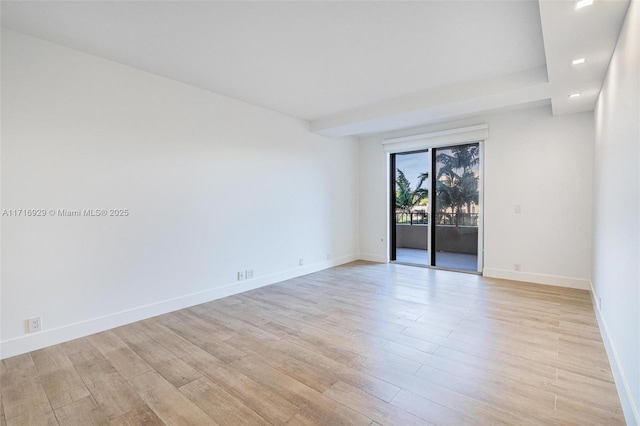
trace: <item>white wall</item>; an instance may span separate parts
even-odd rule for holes
[[[594,247],[593,282],[595,298],[602,301],[599,314],[603,336],[613,362],[613,369],[628,424],[640,424],[640,299],[640,83],[640,3],[632,0],[594,113],[596,131],[594,173]]]
[[[3,217],[2,222],[2,357],[8,356],[167,311],[356,259],[357,252],[358,192],[357,179],[358,145],[355,140],[331,140],[309,133],[307,123],[170,80],[13,32],[2,30],[2,208],[7,209],[130,209],[129,217]],[[25,319],[42,315],[44,332],[25,335]],[[257,279],[237,284],[236,271],[253,268]],[[303,258],[305,266],[298,267],[298,258]]]
[[[360,250],[364,258],[383,260],[387,258],[387,176],[385,155],[380,141],[385,138],[430,132],[485,123],[489,125],[489,137],[485,142],[484,219],[485,275],[527,281],[588,289],[591,273],[591,256],[592,200],[593,118],[591,113],[584,113],[553,117],[548,106],[496,114],[432,126],[370,137],[363,139],[360,146]],[[522,272],[513,272],[514,263],[522,264]],[[521,205],[522,214],[514,214],[515,204]]]

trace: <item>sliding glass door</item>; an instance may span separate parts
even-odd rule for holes
[[[393,230],[392,237],[392,248],[391,259],[400,262],[425,266],[430,265],[429,252],[430,237],[429,222],[429,196],[431,153],[427,150],[392,155],[392,161],[394,165],[392,169],[392,207],[391,218]]]
[[[463,271],[480,272],[482,260],[480,254],[482,241],[480,224],[481,192],[481,153],[479,142],[462,145],[440,147],[419,151],[391,154],[391,199],[391,246],[390,255],[391,261]]]
[[[442,148],[433,149],[432,156],[435,167],[432,182],[435,189],[434,194],[435,201],[433,207],[433,241],[432,265],[448,269],[471,271],[478,271],[479,226],[479,199],[480,161],[479,143]]]

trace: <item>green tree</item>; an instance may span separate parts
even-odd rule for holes
[[[423,200],[428,199],[428,189],[421,187],[428,178],[428,173],[423,173],[418,176],[419,181],[415,189],[411,188],[411,184],[402,170],[401,171],[398,167],[396,177],[396,210],[410,215],[413,208]]]
[[[475,168],[479,163],[479,148],[476,144],[454,147],[437,155],[438,171],[436,182],[436,190],[437,196],[436,209],[443,215],[448,215],[447,209],[451,210],[450,214],[454,218],[455,226],[459,226],[459,214],[462,207],[466,207],[467,214],[471,212],[471,207],[478,204],[478,178]]]

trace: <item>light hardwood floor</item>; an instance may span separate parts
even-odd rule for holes
[[[588,292],[584,291],[488,279],[478,276],[399,265],[356,262],[104,332],[2,361],[0,425],[85,425],[98,424],[131,425],[286,425],[563,424],[625,424],[620,405]]]

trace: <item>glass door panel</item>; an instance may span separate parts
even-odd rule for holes
[[[392,159],[393,174],[392,189],[392,221],[393,243],[391,259],[399,262],[426,266],[430,265],[429,248],[430,239],[429,218],[430,152],[426,151],[393,154]]]
[[[433,208],[434,221],[432,227],[433,232],[431,261],[433,265],[448,269],[468,271],[479,271],[478,260],[478,232],[479,202],[480,158],[479,143],[433,149],[432,160],[435,166],[434,174],[431,180],[434,191],[435,204]]]

